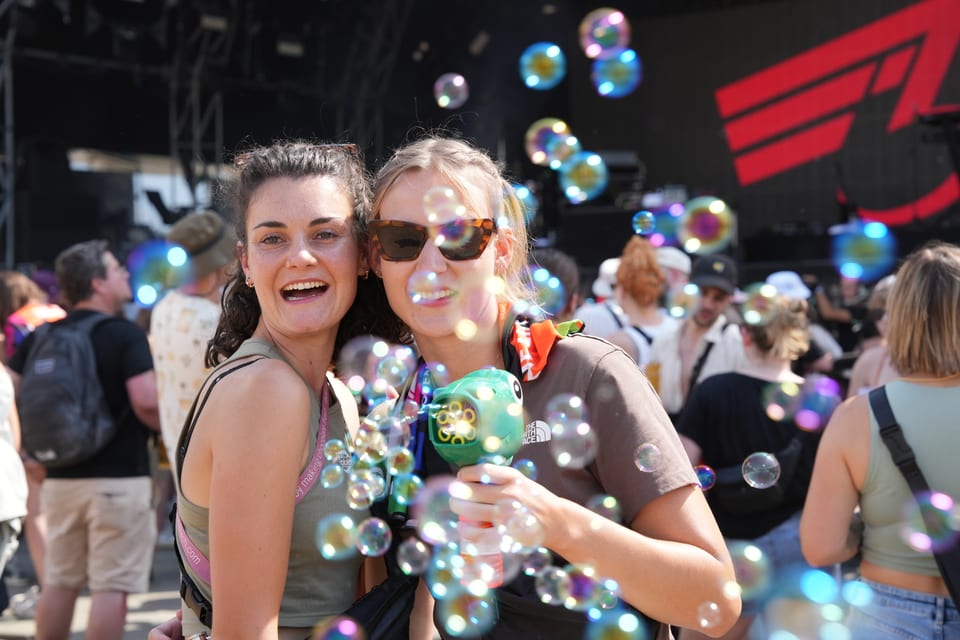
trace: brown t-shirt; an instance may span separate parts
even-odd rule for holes
[[[696,477],[676,433],[651,385],[633,361],[621,350],[600,338],[579,334],[559,340],[550,353],[546,367],[537,379],[523,383],[526,430],[523,444],[513,460],[528,459],[536,464],[538,482],[558,496],[583,504],[595,495],[606,494],[617,498],[622,510],[623,525],[627,526],[647,503],[672,490],[696,483]],[[498,623],[483,638],[581,639],[587,622],[586,614],[539,602],[533,579],[522,574],[498,591]],[[582,397],[587,407],[587,420],[598,436],[598,449],[593,461],[582,469],[560,468],[551,452],[547,410],[548,403],[559,394],[573,394]],[[644,444],[656,445],[661,454],[660,464],[651,472],[642,471],[634,461],[637,448]],[[668,625],[660,625],[656,638],[670,638]],[[566,560],[555,558],[555,564],[564,567]]]

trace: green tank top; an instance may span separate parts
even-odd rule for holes
[[[911,530],[904,513],[916,512],[916,501],[880,436],[877,421],[871,409],[870,414],[871,437],[869,465],[860,500],[862,520],[864,524],[862,550],[864,560],[886,568],[921,575],[938,576],[939,571],[932,553],[915,550],[905,542],[904,534]],[[960,424],[956,421],[960,412],[960,387],[932,387],[899,380],[886,385],[890,405],[907,441],[916,454],[917,463],[932,489],[950,495],[956,502],[960,497],[960,474],[956,472],[957,454],[960,449]]]
[[[358,522],[370,514],[351,509],[346,502],[346,482],[337,488],[325,489],[317,482],[296,506],[286,580],[279,615],[279,627],[310,627],[327,617],[340,614],[353,603],[358,570],[363,559],[359,553],[344,561],[333,561],[323,558],[316,545],[317,523],[327,515],[339,513],[348,514]],[[346,440],[346,419],[357,421],[355,401],[343,384],[328,373],[328,378],[337,400],[328,410],[328,440],[337,439]],[[200,551],[209,559],[208,509],[193,504],[180,493],[178,497],[178,508],[186,533]],[[281,354],[269,344],[257,339],[247,339],[237,352],[210,374],[208,380],[237,360],[254,355],[285,361]],[[308,462],[316,447],[321,409],[319,399],[311,389],[310,447]],[[187,570],[207,598],[211,598],[210,587],[191,571],[187,562]]]

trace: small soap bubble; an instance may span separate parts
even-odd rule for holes
[[[596,514],[614,522],[620,523],[622,518],[622,513],[620,505],[616,498],[612,496],[604,494],[598,494],[589,498],[585,506]]]
[[[555,461],[561,468],[583,468],[595,458],[598,447],[598,437],[588,422],[583,422],[573,425],[558,422],[551,426],[551,437],[549,444]]]
[[[697,465],[694,468],[700,487],[704,492],[710,489],[716,484],[716,473],[713,468],[707,465]]]
[[[714,628],[720,622],[721,616],[720,608],[717,603],[708,601],[700,604],[697,609],[697,621],[699,628],[706,630]]]
[[[537,574],[535,584],[537,593],[541,601],[547,604],[558,605],[562,605],[568,591],[568,585],[569,579],[565,570],[551,565],[543,569]]]
[[[634,49],[626,48],[618,50],[611,51],[609,57],[597,58],[592,62],[591,79],[598,95],[609,98],[619,98],[630,94],[638,87],[642,80],[642,62]]]
[[[635,452],[634,461],[638,469],[644,472],[651,472],[657,469],[662,462],[662,453],[658,447],[652,443],[644,443],[639,446]]]
[[[420,304],[427,305],[432,303],[436,299],[440,291],[440,285],[438,276],[436,272],[429,270],[417,270],[408,278],[406,290],[409,298],[414,304]]]
[[[465,104],[469,97],[469,87],[467,82],[463,76],[457,73],[445,73],[437,78],[434,84],[434,96],[437,103],[441,108],[450,109],[457,109]]]
[[[736,579],[745,602],[764,594],[769,587],[772,579],[772,568],[769,560],[759,547],[748,542],[742,541],[729,541],[728,547],[733,563]]]
[[[136,302],[143,307],[151,307],[168,292],[189,280],[191,272],[190,256],[180,245],[162,240],[150,240],[135,247],[127,256],[126,267],[130,275],[130,284]]]
[[[532,267],[531,276],[535,290],[538,305],[541,311],[540,316],[556,316],[562,311],[566,303],[566,292],[562,282],[547,269],[542,267]]]
[[[411,473],[413,470],[416,462],[415,457],[411,450],[405,446],[397,446],[389,448],[387,457],[388,465],[388,472],[394,476],[402,474]]]
[[[346,445],[343,440],[335,438],[327,442],[324,447],[324,455],[326,460],[330,462],[338,462],[343,454],[349,455]]]
[[[535,219],[539,208],[539,202],[536,194],[533,189],[526,185],[517,183],[511,183],[511,188],[523,207],[523,213],[525,222],[527,226],[531,225]]]
[[[318,521],[316,536],[316,544],[322,556],[329,560],[341,560],[353,556],[357,551],[356,547],[358,534],[355,522],[350,516],[343,514],[331,514]]]
[[[548,549],[543,547],[539,547],[525,556],[521,566],[523,573],[529,576],[536,576],[547,567],[551,566],[552,556]]]
[[[334,488],[340,486],[343,482],[345,477],[345,473],[342,467],[336,463],[328,463],[321,469],[320,480],[321,486],[326,489]]]
[[[310,637],[313,640],[367,640],[367,635],[362,625],[356,620],[347,616],[337,616],[337,617],[327,620],[315,626]]]
[[[397,548],[397,562],[402,571],[407,575],[419,575],[425,572],[430,565],[431,557],[431,551],[430,547],[416,537],[410,537],[400,543]]]
[[[631,28],[629,22],[621,11],[605,7],[592,10],[581,20],[578,30],[579,44],[588,58],[599,58],[604,57],[619,49],[626,47],[629,43],[631,35]]]
[[[830,377],[821,375],[815,375],[807,377],[807,382],[802,386],[800,402],[794,416],[795,425],[805,431],[817,431],[826,425],[835,410],[843,400],[843,392],[838,382]]]
[[[564,53],[558,45],[550,42],[538,42],[528,46],[521,55],[519,61],[519,75],[527,87],[537,90],[548,90],[554,88],[564,79],[566,72],[566,59]]]
[[[686,203],[683,214],[678,222],[678,238],[685,252],[704,255],[719,252],[728,246],[735,234],[735,215],[725,202],[712,196],[703,196],[691,200]]]
[[[603,159],[599,154],[589,151],[580,151],[566,160],[558,169],[560,187],[568,201],[574,204],[578,204],[597,197],[606,189],[609,178],[609,171]]]
[[[518,459],[513,462],[512,466],[518,470],[522,474],[526,477],[532,480],[536,480],[538,474],[536,464],[532,461],[528,459]]]
[[[595,570],[591,567],[587,566],[570,564],[565,567],[566,578],[563,582],[565,589],[563,600],[563,605],[568,609],[576,611],[584,611],[599,604],[603,589],[602,583],[598,580]]]
[[[425,542],[436,545],[446,544],[457,539],[457,527],[458,517],[453,512],[450,506],[451,493],[452,487],[458,484],[452,476],[433,476],[425,481],[417,499],[413,504],[413,510],[419,535]]]
[[[773,454],[765,452],[755,452],[746,457],[741,466],[743,477],[746,483],[755,489],[767,489],[775,485],[779,478],[781,470],[779,461]]]
[[[474,594],[464,589],[459,588],[437,603],[437,618],[443,621],[444,628],[449,635],[456,637],[478,637],[489,631],[496,623],[497,617],[496,597],[492,589],[481,595]]]
[[[357,547],[364,556],[371,557],[377,557],[383,555],[389,549],[392,539],[392,532],[388,524],[383,519],[373,517],[363,520],[358,526],[357,543]]]
[[[548,400],[545,409],[546,420],[550,425],[559,424],[573,426],[588,419],[587,407],[582,398],[574,394],[562,393],[554,396]]]
[[[635,213],[632,219],[632,226],[635,234],[646,235],[652,234],[656,228],[656,218],[652,212],[646,210],[642,210]]]
[[[570,154],[564,155],[562,159],[556,153],[565,153],[570,145],[569,140],[571,139],[578,144],[567,123],[557,118],[547,117],[535,121],[528,128],[525,134],[525,150],[532,163],[541,166],[550,166],[555,169],[559,167],[559,163],[556,167],[552,166],[554,162],[565,160]]]
[[[916,499],[908,500],[903,509],[903,523],[901,527],[901,535],[906,544],[917,551],[927,553],[947,551],[956,545],[960,536],[960,509],[949,495],[935,491],[917,494]]]
[[[841,275],[847,278],[868,281],[877,280],[890,273],[896,261],[896,240],[885,224],[878,222],[861,222],[848,223],[845,230],[833,237],[832,248],[832,257],[834,265]]]
[[[399,505],[409,505],[415,503],[423,486],[423,481],[419,476],[414,473],[401,473],[394,477],[391,491],[391,495]]]
[[[430,224],[435,224],[441,221],[445,222],[464,217],[466,209],[458,194],[451,186],[435,186],[426,191],[423,197],[424,211]]]
[[[767,324],[775,318],[778,312],[777,299],[779,294],[776,288],[772,285],[764,283],[754,283],[744,288],[744,300],[741,304],[741,314],[745,323],[751,325],[762,326]]]
[[[610,609],[591,609],[588,613],[588,624],[584,636],[584,640],[649,640],[644,626],[638,616],[632,612],[621,607],[614,607]]]
[[[793,417],[798,407],[801,397],[801,386],[794,382],[788,382],[778,383],[774,382],[765,386],[761,395],[764,409],[767,416],[771,419],[779,422]]]

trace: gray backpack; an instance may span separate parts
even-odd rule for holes
[[[116,434],[117,425],[106,402],[97,370],[96,358],[90,336],[96,326],[112,316],[98,313],[78,320],[67,319],[37,327],[23,370],[17,403],[21,424],[23,448],[35,459],[48,468],[68,467],[88,459],[101,450]]]

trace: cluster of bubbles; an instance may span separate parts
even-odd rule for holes
[[[642,81],[642,67],[640,59],[635,50],[629,48],[631,29],[629,22],[620,10],[605,7],[590,11],[581,21],[579,28],[579,43],[585,55],[592,60],[591,79],[599,96],[614,98],[623,97],[633,92]]]
[[[691,199],[685,203],[672,203],[653,210],[641,209],[632,216],[631,225],[634,233],[648,238],[653,246],[680,246],[688,253],[704,255],[720,252],[729,245],[735,233],[735,214],[723,200],[712,196],[702,196]]]
[[[399,401],[387,411],[375,406],[362,421],[357,434],[345,440],[330,439],[323,449],[324,461],[320,483],[323,488],[345,487],[348,512],[330,514],[317,523],[316,545],[324,559],[341,560],[360,554],[369,557],[382,556],[395,544],[397,564],[406,575],[420,575],[436,600],[437,616],[448,636],[475,636],[489,631],[497,621],[494,587],[522,574],[530,577],[542,602],[588,613],[588,638],[646,638],[646,631],[638,615],[620,605],[618,584],[597,574],[591,566],[578,564],[556,565],[554,556],[543,546],[545,531],[536,516],[522,504],[508,499],[493,506],[493,521],[487,528],[477,528],[468,536],[452,507],[453,500],[470,498],[469,486],[446,474],[422,480],[414,473],[414,455],[411,450],[411,424],[432,407]],[[385,385],[400,387],[407,376],[416,375],[406,347],[386,343],[371,336],[348,341],[338,362],[351,389],[361,397]],[[596,435],[589,426],[589,410],[581,397],[562,393],[548,401],[546,417],[551,433],[551,452],[559,467],[578,468],[590,463],[598,450]],[[375,501],[387,499],[407,508],[415,525],[414,534],[396,540],[388,523],[368,511]],[[365,639],[363,628],[349,617],[339,616],[314,629],[314,640]],[[586,506],[596,514],[594,528],[622,522],[621,506],[614,497],[600,494],[590,499]],[[652,470],[660,464],[660,451],[652,444],[637,450],[637,461]],[[444,385],[450,382],[442,368],[430,364],[427,385]],[[536,464],[520,458],[511,464],[529,478],[537,478]],[[708,607],[703,618],[710,619]]]
[[[810,376],[802,385],[793,382],[771,383],[766,386],[762,394],[763,407],[767,416],[774,421],[793,421],[798,428],[805,431],[817,431],[825,427],[833,412],[843,399],[841,387],[837,381],[827,376]]]
[[[190,256],[182,246],[161,239],[148,241],[139,245],[130,252],[126,259],[126,266],[130,274],[130,282],[136,304],[144,307],[152,307],[168,292],[189,280],[190,274]]]
[[[599,196],[606,188],[609,178],[609,171],[602,157],[597,153],[583,150],[578,138],[574,135],[567,123],[557,118],[548,117],[536,120],[527,129],[524,142],[525,150],[531,162],[540,166],[546,166],[557,171],[561,188],[564,194],[570,202],[578,204]]]
[[[833,237],[832,246],[832,260],[839,273],[846,278],[865,281],[876,281],[891,272],[896,260],[896,240],[884,223],[873,221],[864,222],[859,221],[847,224],[842,232]]]

